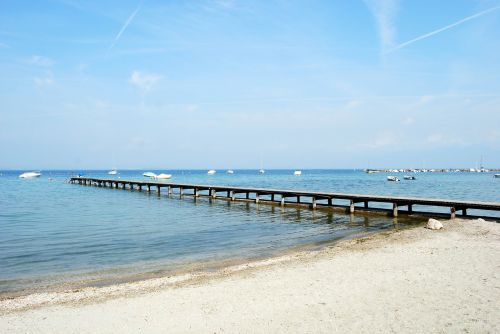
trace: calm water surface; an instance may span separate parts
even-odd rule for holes
[[[0,174],[0,293],[44,287],[53,283],[96,278],[125,276],[150,271],[178,268],[188,264],[237,259],[248,259],[271,255],[293,247],[340,239],[354,234],[394,228],[394,220],[390,217],[357,215],[353,216],[294,208],[281,208],[243,203],[232,203],[187,197],[183,199],[152,194],[66,184],[66,179],[77,172],[94,177],[109,177],[105,171],[42,171],[42,177],[28,180],[18,179],[19,171],[4,171]],[[500,201],[500,179],[494,179],[492,174],[478,173],[417,174],[417,181],[389,182],[385,180],[387,174],[367,174],[360,171],[336,170],[322,170],[304,171],[301,177],[294,177],[291,170],[272,170],[261,176],[255,171],[237,171],[231,176],[220,170],[216,175],[208,176],[205,171],[152,171],[173,173],[172,182],[176,182],[311,190],[493,201]],[[116,178],[129,179],[142,179],[142,171],[120,171]],[[410,225],[420,220],[399,218],[398,226]]]

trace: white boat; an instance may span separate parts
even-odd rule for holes
[[[110,175],[116,175],[118,173],[117,170],[112,170],[107,173]]]
[[[29,178],[40,177],[41,175],[41,173],[39,172],[26,172],[21,174],[20,173],[19,178]]]
[[[156,176],[158,175],[152,172],[147,172],[143,173],[144,178],[145,177],[154,178],[158,177]]]
[[[231,170],[227,170],[227,174],[234,174],[234,171],[230,169]]]
[[[400,181],[399,178],[398,178],[395,176],[387,176],[387,180],[390,181],[396,182]]]
[[[216,174],[216,170],[211,169],[211,171],[210,169],[207,173],[208,175],[212,175]]]
[[[265,170],[261,169],[259,171],[260,174],[264,174],[265,172]]]
[[[294,176],[301,176],[302,172],[300,170],[296,170],[294,173]]]
[[[162,173],[158,175],[154,178],[159,179],[169,179],[173,176],[170,174],[166,174]]]
[[[409,175],[405,175],[404,178],[406,180],[416,180],[416,177],[414,176]]]
[[[500,178],[500,174],[494,174],[494,178]]]

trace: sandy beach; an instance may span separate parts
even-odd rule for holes
[[[0,301],[0,333],[154,333],[177,332],[222,333],[344,333],[348,332],[363,333],[500,333],[500,223],[457,219],[452,221],[444,221],[444,230],[434,231],[419,227],[407,230],[386,232],[361,239],[344,241],[316,251],[303,251],[249,264],[233,266],[216,272],[191,274],[161,278],[106,287],[54,293],[38,294]]]

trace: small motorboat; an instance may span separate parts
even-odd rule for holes
[[[210,169],[207,173],[208,175],[212,175],[216,174],[216,170],[211,169],[211,171]]]
[[[227,174],[234,174],[234,171],[230,169],[228,171],[227,169]]]
[[[117,175],[118,171],[117,173],[117,170],[112,170],[107,173],[110,175]]]
[[[265,172],[265,170],[261,169],[259,171],[260,174],[264,174]]]
[[[147,172],[143,173],[144,178],[145,177],[154,178],[158,177],[156,176],[158,175],[152,172]]]
[[[405,175],[404,178],[406,180],[416,180],[416,177],[414,176],[409,175]]]
[[[31,178],[40,177],[41,175],[41,173],[39,172],[26,172],[21,174],[20,173],[19,178]]]
[[[494,174],[494,178],[500,178],[500,174]]]
[[[301,176],[302,172],[303,171],[297,170],[295,171],[294,172],[294,176]]]
[[[398,177],[394,176],[387,176],[387,181],[398,182],[400,181]]]
[[[157,175],[154,177],[157,179],[169,179],[173,176],[170,174],[166,174],[162,173]]]

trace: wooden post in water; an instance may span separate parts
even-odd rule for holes
[[[312,200],[312,209],[316,209],[317,204],[316,201],[316,197],[313,197]]]
[[[125,189],[126,187],[126,185],[124,181],[122,184],[122,189]]]
[[[138,190],[141,191],[142,191],[142,184],[139,184],[138,186]]]
[[[161,188],[158,184],[156,187],[157,187],[157,193],[159,197],[161,194]]]
[[[467,216],[467,209],[465,208],[462,209],[462,214],[463,216]]]
[[[364,208],[368,208],[369,206],[369,202],[368,201],[364,201]]]
[[[250,194],[247,190],[246,195],[246,199],[249,199],[249,196]]]
[[[179,196],[182,197],[183,195],[183,187],[180,187],[179,190]]]
[[[271,201],[273,201],[274,203],[275,199],[275,194],[273,194],[275,193],[271,194]]]
[[[412,204],[408,204],[408,214],[411,214],[413,211],[412,207],[414,206]]]
[[[398,215],[398,205],[397,203],[393,203],[393,217],[397,217]]]
[[[151,187],[148,183],[147,187],[147,191],[150,192],[151,192]]]
[[[333,206],[333,202],[332,198],[328,198],[328,206]]]
[[[198,188],[194,188],[194,195],[195,199],[197,197],[199,197],[199,193]]]
[[[300,196],[297,196],[297,203],[300,203]]]

